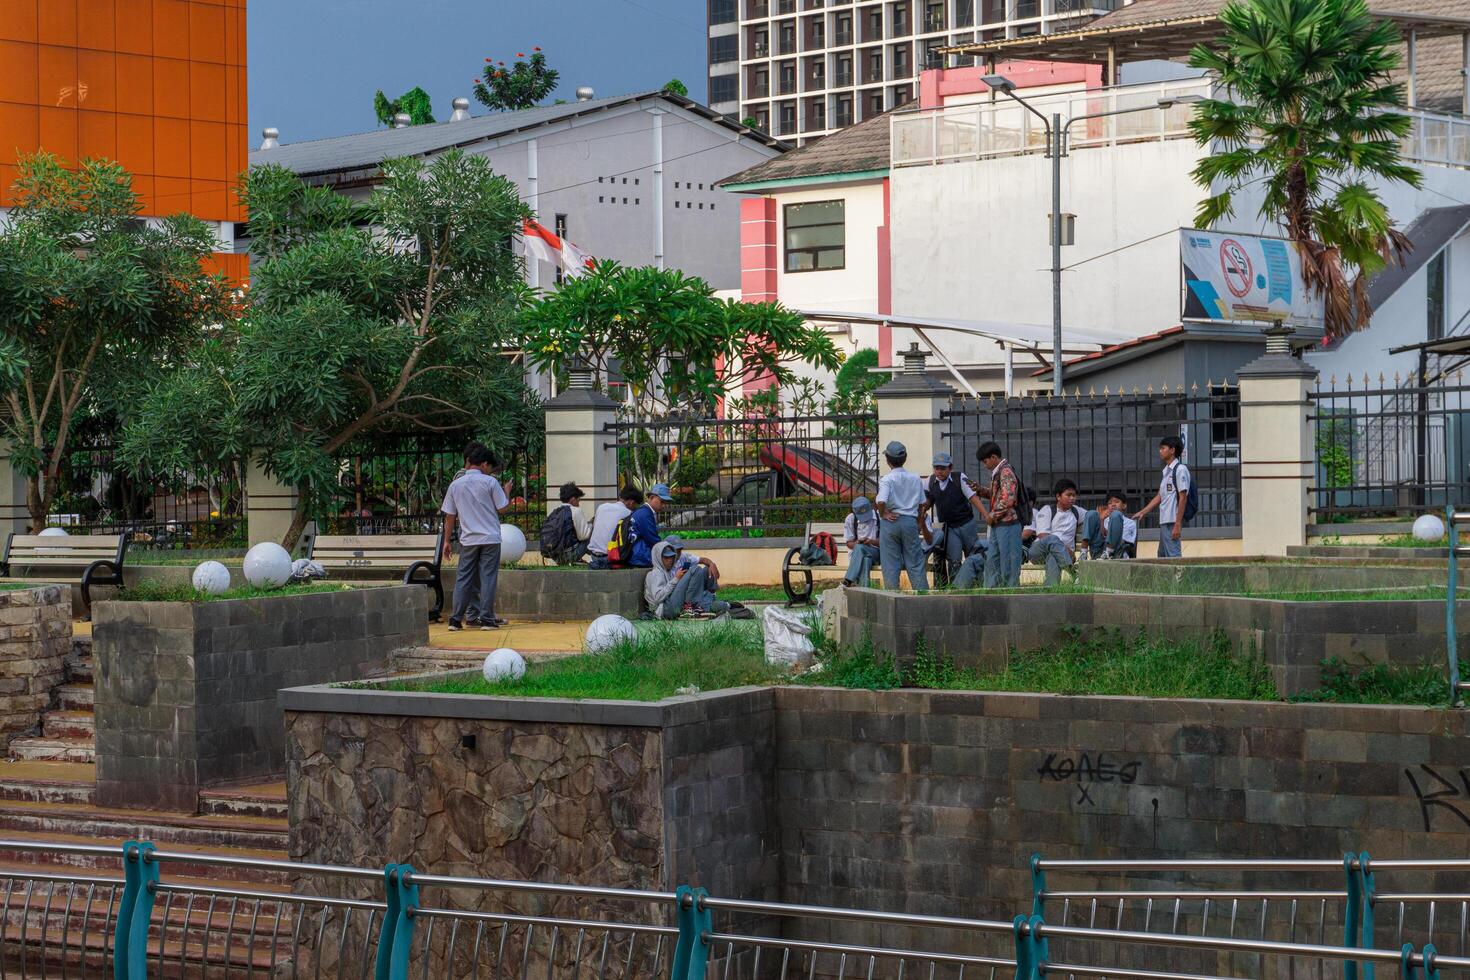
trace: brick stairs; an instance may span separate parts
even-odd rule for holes
[[[17,761],[42,762],[95,763],[94,669],[90,636],[74,637],[71,652],[65,662],[66,682],[55,690],[56,706],[43,715],[41,733],[12,739],[10,745],[10,758]]]

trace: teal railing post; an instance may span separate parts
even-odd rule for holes
[[[1422,980],[1439,980],[1439,972],[1435,962],[1437,952],[1433,944],[1426,944],[1422,949],[1423,960],[1422,967],[1416,967],[1412,961],[1414,954],[1414,948],[1412,944],[1405,943],[1401,949],[1400,966],[1400,980],[1420,980],[1420,972],[1422,968]]]
[[[1446,535],[1449,548],[1448,559],[1446,610],[1446,646],[1448,662],[1450,693],[1449,704],[1453,706],[1460,702],[1460,674],[1457,644],[1457,559],[1458,535],[1455,523],[1455,508],[1452,504],[1446,510]]]
[[[1032,911],[1033,916],[1043,915],[1046,886],[1045,874],[1040,865],[1042,857],[1038,852],[1031,855],[1030,864],[1033,902]]]
[[[145,857],[156,849],[154,843],[129,840],[123,845],[124,889],[119,908],[114,939],[114,980],[147,980],[146,960],[148,933],[156,894],[151,886],[159,882],[159,866]]]
[[[1343,861],[1346,891],[1346,899],[1344,907],[1344,935],[1343,946],[1349,948],[1360,948],[1362,897],[1361,881],[1356,855],[1349,853],[1344,855]],[[1354,960],[1343,960],[1344,980],[1358,980],[1358,963]]]
[[[394,936],[399,914],[399,897],[397,885],[398,864],[388,864],[384,870],[384,882],[386,907],[379,937],[376,955],[374,976],[375,980],[389,980]]]
[[[387,980],[407,980],[414,929],[413,913],[419,906],[419,887],[410,881],[414,870],[410,864],[396,865],[389,877],[391,886],[397,893],[397,916],[392,938],[391,955]],[[425,963],[426,974],[429,966]]]
[[[1045,926],[1042,916],[1033,914],[1029,917],[1019,914],[1013,921],[1015,940],[1015,980],[1040,980],[1044,976],[1048,952],[1046,939],[1040,935],[1040,927]]]
[[[1358,872],[1360,884],[1360,897],[1361,903],[1359,948],[1369,949],[1374,948],[1375,942],[1374,908],[1376,885],[1368,852],[1364,851],[1358,855]],[[1370,960],[1362,963],[1362,975],[1365,980],[1375,980],[1375,965]]]
[[[681,885],[676,890],[676,911],[679,934],[672,962],[672,980],[704,980],[710,951],[707,935],[713,930],[711,911],[703,904],[708,892],[704,889]]]

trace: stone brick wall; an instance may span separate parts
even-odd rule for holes
[[[1079,583],[1090,586],[1134,592],[1216,594],[1255,594],[1428,587],[1445,588],[1447,581],[1446,559],[1416,559],[1417,549],[1393,549],[1406,552],[1389,560],[1366,553],[1368,548],[1337,549],[1358,554],[1314,564],[1309,555],[1291,560],[1252,558],[1187,560],[1139,560],[1112,562],[1081,562],[1076,565]]]
[[[431,596],[424,588],[397,586],[198,603],[144,602],[101,602],[94,609],[93,641],[96,664],[97,783],[99,804],[195,810],[199,786],[281,773],[285,765],[285,736],[277,692],[299,684],[357,679],[386,664],[394,650],[427,644],[427,612]]]
[[[1069,627],[1087,634],[1100,628],[1142,632],[1177,640],[1207,641],[1217,629],[1228,636],[1237,652],[1258,654],[1271,669],[1278,691],[1288,696],[1321,686],[1321,661],[1331,656],[1354,666],[1391,662],[1411,665],[1445,658],[1445,606],[1437,601],[1292,602],[1239,596],[1116,594],[917,595],[851,588],[836,622],[836,636],[842,644],[859,644],[870,638],[876,648],[910,660],[921,635],[930,649],[951,658],[961,666],[1002,669],[1011,649],[1029,651],[1065,643]],[[1460,634],[1461,645],[1470,642],[1470,601],[1461,601],[1459,614],[1467,632]]]
[[[502,572],[499,578],[496,603],[496,614],[513,619],[589,620],[605,614],[617,614],[632,619],[637,617],[642,607],[642,591],[647,569],[613,569],[596,571],[572,569],[513,569]],[[453,584],[452,574],[446,573],[446,596],[452,594]]]
[[[42,713],[50,706],[53,690],[64,681],[64,659],[71,646],[71,591],[63,585],[45,585],[30,588],[0,591],[0,731],[5,739],[34,730],[40,723]]]

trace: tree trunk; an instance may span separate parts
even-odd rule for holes
[[[49,508],[42,491],[41,475],[37,474],[28,478],[27,485],[27,507],[30,515],[31,525],[30,532],[37,535],[45,528]]]
[[[298,501],[292,521],[280,544],[289,552],[293,552],[303,532],[308,519],[308,497],[298,486]]]

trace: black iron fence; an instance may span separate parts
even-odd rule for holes
[[[88,443],[68,450],[54,478],[57,486],[47,523],[65,527],[71,533],[132,534],[134,543],[161,549],[221,548],[244,547],[246,536],[243,463],[235,462],[216,468],[138,475],[127,472],[117,463],[114,447],[108,443]]]
[[[609,427],[616,441],[620,480],[646,491],[657,482],[669,484],[675,499],[659,518],[662,527],[682,532],[712,532],[731,537],[782,537],[801,533],[807,521],[841,521],[848,512],[852,496],[876,494],[879,461],[877,415],[863,414],[778,415],[737,419],[674,418],[651,421],[624,420]]]
[[[338,454],[339,478],[334,499],[316,513],[319,534],[411,534],[436,532],[442,525],[441,505],[449,483],[463,470],[463,450],[476,436],[468,431],[440,433],[422,432],[374,434],[355,441]],[[505,466],[500,480],[507,484],[512,506],[500,516],[503,522],[519,527],[533,543],[546,516],[545,459],[541,445],[499,451]]]
[[[1318,523],[1387,516],[1404,517],[1470,502],[1470,397],[1470,389],[1459,375],[1447,381],[1388,383],[1380,376],[1375,383],[1365,376],[1356,385],[1351,377],[1340,387],[1335,378],[1309,393],[1309,419],[1313,427],[1316,466],[1308,503]]]
[[[1079,486],[1079,503],[1090,509],[1102,504],[1110,492],[1122,492],[1135,512],[1157,493],[1160,481],[1159,440],[1168,435],[1180,436],[1186,446],[1185,459],[1198,495],[1198,512],[1191,524],[1195,527],[1239,527],[1241,522],[1239,391],[1235,386],[1208,385],[1203,388],[1053,396],[956,398],[947,412],[949,446],[957,465],[974,479],[984,479],[975,452],[984,441],[997,441],[1023,481],[1046,502],[1057,479],[1070,478]],[[1157,526],[1156,513],[1145,520],[1145,526]]]

